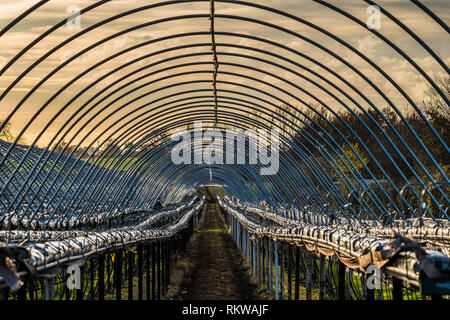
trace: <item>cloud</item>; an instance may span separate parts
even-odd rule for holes
[[[410,95],[418,100],[426,86],[426,81],[401,56],[364,28],[328,8],[308,0],[279,0],[258,2],[292,14],[313,23],[346,41],[381,67]],[[90,51],[68,65],[56,74],[29,99],[21,114],[24,119],[51,97],[53,93],[90,66],[120,51],[150,40],[170,35],[195,31],[208,32],[210,21],[207,17],[166,22],[139,29],[116,38]],[[183,14],[208,14],[208,3],[194,1],[144,11],[118,19],[85,34],[76,40],[66,45],[49,57],[24,78],[0,105],[0,110],[10,110],[36,83],[70,57],[98,41],[123,30],[150,21]],[[399,106],[404,102],[399,93],[366,62],[339,43],[305,24],[284,17],[276,13],[236,4],[217,2],[216,13],[241,16],[257,19],[286,28],[318,43],[341,57],[366,75],[389,95]],[[216,30],[266,38],[310,56],[339,74],[376,102],[383,100],[363,80],[336,58],[294,35],[254,23],[233,19],[216,18]],[[178,55],[199,52],[211,52],[209,44],[211,38],[208,34],[204,36],[177,38],[144,46],[118,58],[111,59],[101,67],[86,75],[65,91],[51,107],[57,110],[63,101],[67,101],[101,75],[119,66],[151,52],[186,44],[203,43],[207,46],[176,50],[148,58],[130,66],[97,85],[88,94],[96,93],[108,84],[132,71],[160,60]],[[104,19],[143,5],[140,0],[122,0],[110,2],[95,9],[82,16],[81,29],[73,30],[63,26],[42,41],[15,63],[11,69],[0,78],[0,88],[7,88],[19,74],[50,49],[67,39]],[[0,38],[0,66],[8,61],[28,44],[52,26],[68,17],[67,6],[73,2],[64,0],[53,0],[33,13]],[[449,36],[422,11],[412,3],[396,0],[381,2],[390,12],[397,16],[440,54],[445,63],[450,64],[450,43],[442,40]],[[417,42],[383,16],[381,33],[393,41],[427,72],[442,72],[441,68]],[[320,73],[338,85],[344,85],[311,62],[287,51],[262,42],[249,39],[218,35],[215,39],[220,42],[239,44],[283,55]],[[222,60],[255,67],[288,79],[305,88],[332,105],[330,97],[304,80],[283,69],[246,58],[236,58],[221,56]],[[4,26],[15,17],[37,2],[37,0],[0,1],[0,25]],[[366,3],[352,0],[342,0],[333,4],[354,14],[363,21],[367,18]],[[212,56],[205,55],[175,60],[148,69],[123,81],[126,82],[157,69],[187,62],[211,61]],[[242,69],[222,66],[221,71],[243,72],[291,90],[288,85],[272,77]],[[139,93],[178,81],[186,81],[196,79],[212,79],[207,73],[165,80],[160,84],[141,89]],[[427,3],[445,22],[450,16],[446,1],[434,0]],[[219,47],[219,51],[240,53],[271,60],[275,59],[260,53],[228,47]],[[139,81],[135,85],[179,71],[174,69]],[[221,79],[248,84],[246,79],[222,75]],[[307,76],[312,76],[299,68],[284,61],[277,61]],[[82,9],[93,4],[91,0],[79,0],[75,2]],[[80,105],[87,95],[74,102],[74,108]],[[194,70],[211,70],[210,66],[202,65]],[[207,83],[193,88],[211,88]],[[349,91],[350,96],[356,95]]]

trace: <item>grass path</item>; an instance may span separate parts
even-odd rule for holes
[[[227,232],[225,222],[220,214],[216,203],[207,202],[200,220],[199,227],[192,238],[184,259],[178,267],[182,275],[175,287],[171,289],[172,295],[169,291],[169,298],[187,300],[242,300],[261,299],[257,286],[252,280],[248,269],[240,252],[236,247],[231,237]]]

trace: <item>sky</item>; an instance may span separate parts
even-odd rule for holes
[[[177,72],[212,71],[212,58],[209,35],[189,36],[154,42],[112,59],[108,59],[111,55],[144,42],[180,33],[209,31],[210,23],[208,17],[177,19],[141,27],[114,38],[86,53],[54,74],[26,99],[24,98],[42,79],[70,57],[100,40],[141,24],[164,18],[184,15],[209,14],[209,2],[193,1],[162,6],[122,16],[86,33],[58,49],[24,76],[0,102],[0,119],[4,119],[20,102],[20,107],[11,119],[13,134],[17,135],[30,122],[23,136],[29,144],[45,129],[37,144],[44,147],[65,123],[73,124],[76,112],[98,92],[132,71],[149,66],[109,89],[103,95],[134,79],[143,78],[126,87],[130,89]],[[219,79],[218,89],[252,93],[251,89],[240,88],[233,84],[239,83],[274,95],[280,99],[266,98],[275,105],[286,103],[305,109],[304,103],[321,101],[337,112],[344,107],[331,96],[298,75],[314,80],[353,109],[354,103],[327,83],[299,66],[288,61],[252,50],[261,49],[286,58],[322,75],[347,93],[364,108],[368,108],[367,102],[337,78],[312,62],[289,51],[249,38],[216,34],[219,56]],[[283,11],[312,23],[347,42],[377,64],[416,102],[420,102],[427,87],[425,79],[399,54],[365,28],[325,6],[310,0],[254,1]],[[211,89],[211,83],[184,85],[151,94],[127,104],[129,100],[164,86],[192,80],[212,80],[212,74],[203,72],[187,74],[151,83],[116,101],[124,91],[119,91],[100,102],[69,130],[65,140],[73,136],[75,144],[92,129],[82,145],[117,133],[136,122],[132,117],[146,111],[155,117],[155,126],[164,107],[151,111],[159,103],[153,102],[165,94],[194,89]],[[392,85],[366,62],[341,44],[307,25],[273,12],[229,2],[216,2],[216,14],[253,18],[290,30],[335,53],[354,66],[384,92],[400,110],[410,110],[408,103]],[[215,20],[215,32],[227,32],[269,39],[315,59],[338,74],[366,95],[373,103],[381,108],[389,104],[383,98],[354,72],[327,52],[296,36],[261,24],[218,16]],[[136,0],[113,0],[84,14],[77,20],[70,20],[30,49],[0,77],[0,92],[4,92],[28,67],[54,47],[103,20],[158,1]],[[88,7],[97,1],[89,0],[51,0],[16,25],[0,38],[0,67],[2,67],[37,37],[61,21],[65,21],[79,9]],[[425,41],[440,57],[446,65],[450,64],[449,35],[427,15],[410,1],[404,0],[375,0]],[[442,67],[410,36],[385,16],[381,15],[379,32],[394,43],[410,57],[428,74],[444,74]],[[0,29],[38,1],[32,0],[0,1]],[[372,16],[365,1],[359,0],[328,1],[366,23]],[[189,48],[180,48],[157,54],[129,65],[88,90],[62,109],[74,96],[104,74],[143,55],[190,44],[203,44]],[[431,9],[447,24],[450,20],[450,3],[446,0],[421,1]],[[105,63],[80,78],[39,111],[58,90],[83,71],[106,58]],[[230,55],[230,53],[259,58],[278,63],[283,69],[264,62]],[[195,57],[174,59],[156,64],[165,59],[190,53],[200,53]],[[287,94],[248,78],[252,77],[284,89]],[[169,67],[190,62],[206,62],[193,66]],[[100,100],[100,96],[86,106],[92,106]],[[237,48],[229,45],[244,45],[249,49]],[[152,71],[165,67],[169,69],[156,73]],[[245,66],[262,70],[258,72],[244,68]],[[258,102],[249,97],[249,104]],[[95,115],[93,122],[86,120]],[[77,130],[82,133],[75,138]],[[103,130],[107,133],[99,138]]]

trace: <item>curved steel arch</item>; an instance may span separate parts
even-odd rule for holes
[[[405,165],[423,186],[423,190],[436,206],[440,203],[391,137],[383,129],[382,123],[374,118],[344,87],[327,78],[328,74],[332,75],[363,99],[381,118],[434,186],[448,206],[448,196],[443,187],[448,183],[448,177],[425,144],[393,102],[370,78],[341,56],[325,46],[301,34],[266,21],[242,16],[215,14],[215,19],[228,19],[247,22],[277,30],[303,40],[337,60],[352,71],[382,97],[397,114],[444,179],[443,185],[436,180],[411,148],[407,145],[398,131],[368,97],[337,72],[316,59],[275,41],[255,36],[213,30],[212,35],[226,36],[232,39],[248,39],[280,48],[307,60],[320,68],[320,73],[290,58],[264,49],[231,43],[213,42],[213,52],[221,67],[241,69],[256,76],[223,70],[175,72],[143,84],[138,83],[163,72],[218,63],[214,62],[192,61],[166,67],[167,63],[181,59],[194,59],[212,54],[208,52],[178,54],[137,69],[136,63],[155,56],[210,45],[202,42],[171,47],[147,54],[122,64],[74,94],[44,127],[30,146],[21,147],[16,143],[43,111],[71,86],[98,67],[121,55],[127,56],[134,50],[154,43],[194,36],[206,36],[212,32],[189,32],[171,35],[147,41],[113,54],[90,66],[56,91],[30,119],[12,144],[1,143],[0,175],[6,179],[0,190],[2,208],[19,212],[22,205],[28,207],[20,214],[23,220],[32,209],[31,222],[42,208],[51,212],[51,217],[58,212],[94,215],[96,210],[93,203],[77,208],[84,199],[102,199],[101,187],[112,192],[105,197],[107,210],[124,205],[138,206],[143,204],[126,196],[123,204],[119,195],[131,185],[140,187],[139,193],[151,201],[169,184],[169,176],[177,182],[175,196],[169,192],[166,196],[175,202],[183,196],[182,190],[190,190],[206,178],[205,166],[176,167],[168,162],[167,135],[178,125],[191,123],[194,119],[212,121],[212,111],[218,125],[222,122],[237,128],[246,127],[269,128],[267,122],[281,131],[281,140],[290,148],[282,151],[281,180],[271,181],[271,191],[264,186],[271,178],[259,179],[252,167],[235,169],[222,166],[213,166],[221,181],[233,187],[229,190],[249,201],[262,200],[235,181],[227,180],[227,171],[233,178],[254,180],[261,196],[267,196],[274,206],[293,203],[291,197],[297,197],[307,204],[312,202],[290,184],[303,188],[314,188],[318,201],[332,200],[338,207],[345,205],[345,195],[337,190],[331,177],[313,154],[317,152],[345,185],[357,194],[374,221],[380,218],[366,201],[365,196],[383,216],[402,214],[402,206],[411,204],[403,195],[403,188],[392,180],[359,134],[328,104],[296,81],[300,80],[313,85],[351,113],[368,131],[402,177],[406,185],[410,184],[400,165]],[[245,1],[217,0],[224,3],[260,9],[307,26],[332,39],[358,56],[372,67],[408,101],[447,152],[449,148],[404,89],[396,82],[375,62],[348,42],[319,26],[288,12]],[[14,107],[6,120],[10,120],[24,104],[46,81],[84,54],[113,39],[142,28],[161,23],[187,19],[208,18],[209,14],[194,14],[161,18],[119,31],[90,45],[59,65],[41,79]],[[129,10],[100,21],[63,41],[35,61],[13,80],[0,96],[1,102],[24,77],[58,50],[91,31],[123,17],[151,9],[187,2],[183,1],[166,1]],[[387,180],[399,198],[398,206],[363,160],[346,136],[313,106],[299,96],[300,91],[325,108],[349,130]],[[95,93],[64,122],[45,149],[36,148],[36,144],[47,129],[73,104],[97,84],[128,67],[136,68]],[[430,76],[391,40],[375,30],[369,30],[413,66],[448,104],[448,98]],[[448,68],[439,56],[407,26],[381,6],[383,13],[417,42],[448,74]],[[365,181],[361,172],[345,152],[343,147],[332,137],[332,133],[340,136],[366,170],[388,202],[387,205]],[[289,72],[295,76],[295,81],[285,79],[270,71],[244,64],[222,61],[223,57],[242,58]],[[0,70],[0,76],[42,40],[64,25],[65,20],[55,25],[24,48]],[[381,133],[393,149],[389,151],[366,122],[342,98],[314,80],[314,76],[333,88],[358,108]],[[136,109],[110,124],[101,134],[94,135],[94,129],[83,132],[91,123],[98,126],[111,122],[115,114],[134,104],[140,104]],[[82,125],[69,141],[81,140],[69,156],[63,155],[69,144],[59,154],[55,151],[65,137],[70,135],[77,125]],[[48,2],[40,1],[0,31],[0,37]],[[84,161],[85,149],[77,159],[73,156],[89,137],[101,142],[92,154]],[[359,26],[365,26],[358,18],[324,1],[314,1],[341,14]],[[308,108],[326,124],[322,124],[281,97],[286,96]],[[131,95],[166,80],[171,80],[172,84],[154,89],[136,98]],[[214,79],[182,81],[174,78],[187,76],[214,74]],[[415,1],[416,5],[429,15],[448,32],[448,27],[426,7]],[[217,75],[258,83],[256,87],[236,82],[215,79]],[[125,84],[120,84],[145,69],[162,66]],[[240,114],[241,109],[262,112],[254,119]],[[285,84],[276,85],[258,78],[262,73]],[[100,1],[82,10],[84,14],[110,1]],[[146,144],[159,135],[167,136],[151,148]],[[110,138],[120,145],[117,149],[113,146],[100,150]],[[284,115],[276,113],[281,107],[275,104],[280,103],[290,107]],[[216,52],[216,47],[236,49],[241,52]],[[242,50],[262,53],[264,58],[243,54]],[[236,90],[216,88],[216,84],[224,86],[237,86]],[[182,85],[194,85],[192,90],[179,91]],[[390,153],[400,156],[402,163],[397,163]],[[164,113],[154,116],[150,112],[165,109]],[[295,70],[292,66],[307,71],[307,76]],[[87,188],[93,186],[99,188],[92,193],[88,193]],[[289,63],[290,68],[278,63],[276,59]],[[344,173],[337,161],[342,162],[348,173]],[[208,91],[212,96],[193,96]],[[426,208],[427,213],[434,221],[438,219]],[[214,89],[205,89],[203,85],[212,83]],[[146,175],[143,181],[137,177],[142,171]],[[180,172],[186,172],[186,179],[179,178]],[[449,219],[447,213],[441,210],[442,218]],[[267,87],[273,88],[276,94],[265,91]],[[108,130],[117,130],[106,138]],[[7,125],[6,121],[0,125],[0,131]],[[300,141],[306,141],[311,145],[301,145]],[[295,161],[302,161],[305,170]],[[351,212],[351,216],[359,218],[357,213]],[[176,101],[164,101],[173,97]],[[203,173],[195,178],[195,172]],[[92,158],[98,150],[99,156]]]

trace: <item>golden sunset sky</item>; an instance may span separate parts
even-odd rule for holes
[[[63,105],[94,80],[115,68],[141,56],[167,48],[196,43],[206,44],[193,48],[187,48],[156,55],[131,65],[109,77],[79,97],[51,124],[37,144],[44,147],[61,126],[92,96],[107,85],[134,70],[173,56],[195,52],[206,53],[194,58],[183,58],[163,63],[140,72],[127,79],[124,83],[157,69],[189,62],[211,62],[210,35],[177,38],[150,44],[110,60],[77,81],[53,100],[30,125],[24,136],[30,144]],[[329,8],[309,0],[254,1],[281,10],[311,22],[346,41],[375,62],[417,102],[422,100],[427,84],[423,77],[402,57],[368,30]],[[25,101],[11,120],[13,134],[17,135],[36,112],[53,94],[85,69],[117,52],[146,41],[185,32],[209,32],[210,21],[206,16],[165,22],[138,29],[115,38],[89,52],[56,73]],[[18,82],[0,103],[0,119],[4,119],[36,84],[64,61],[78,52],[104,38],[126,29],[148,22],[168,17],[197,14],[209,14],[209,2],[193,2],[172,4],[123,16],[86,33],[53,53]],[[232,3],[216,2],[216,14],[242,16],[261,20],[293,31],[315,41],[344,58],[373,81],[402,110],[408,109],[408,103],[391,84],[362,59],[337,42],[306,25],[260,9]],[[346,66],[320,49],[292,35],[256,23],[216,17],[216,32],[230,32],[270,39],[314,58],[339,74],[364,93],[380,108],[388,103]],[[4,91],[25,70],[48,51],[67,39],[103,20],[158,1],[142,0],[114,0],[81,15],[80,28],[73,28],[73,21],[63,25],[33,47],[7,70],[0,78],[0,92]],[[75,5],[84,9],[97,1],[82,0],[51,0],[16,25],[0,38],[0,63],[2,67],[31,42],[53,26],[71,16]],[[429,45],[446,64],[450,64],[450,36],[425,13],[408,0],[382,0],[377,2],[399,19]],[[275,73],[279,77],[290,81],[316,96],[335,110],[341,110],[336,100],[308,82],[289,72],[264,63],[220,54],[222,52],[233,52],[274,61],[318,82],[354,108],[352,102],[323,81],[288,62],[253,51],[218,45],[219,62],[237,63]],[[118,106],[138,96],[162,86],[190,80],[211,80],[212,74],[201,73],[168,79],[145,87],[112,105],[82,130],[95,129],[85,142],[96,141],[96,134],[106,129],[111,123],[142,105],[161,97],[160,93],[140,99],[108,118],[103,125],[95,125]],[[436,61],[410,36],[382,14],[380,33],[395,43],[430,75],[446,73]],[[287,51],[250,39],[216,35],[216,43],[236,44],[267,50],[300,63],[321,74],[347,92],[366,108],[368,104],[340,81],[314,64]],[[231,72],[252,76],[283,88],[306,102],[313,101],[308,95],[276,78],[239,67],[220,65],[220,71]],[[39,1],[33,0],[0,0],[0,29],[4,27],[17,16]],[[271,93],[296,106],[302,106],[296,99],[244,78],[219,73],[218,80],[240,83]],[[358,0],[328,1],[364,21],[369,18],[366,2]],[[447,24],[450,20],[450,6],[448,0],[429,0],[421,2],[431,9]],[[134,83],[129,88],[178,72],[198,70],[213,70],[211,65],[203,64],[164,71]],[[210,83],[199,85],[186,85],[163,91],[167,94],[179,90],[211,88]],[[120,95],[122,90],[99,105],[88,114],[92,115]],[[239,90],[234,85],[218,84],[218,89]],[[82,126],[86,120],[82,120],[71,132]],[[118,126],[108,131],[114,133]],[[249,92],[246,88],[239,91]]]

